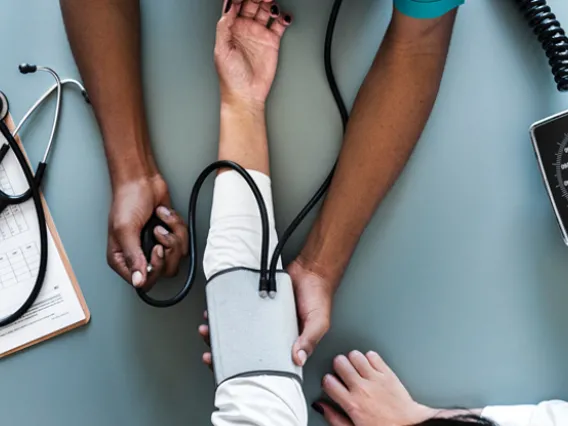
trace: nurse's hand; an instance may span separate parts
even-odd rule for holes
[[[348,356],[340,355],[335,358],[333,364],[334,374],[327,374],[322,380],[322,389],[333,402],[342,409],[347,416],[339,412],[331,405],[322,401],[312,404],[312,408],[325,417],[330,426],[402,426],[420,424],[425,421],[437,417],[447,417],[459,414],[469,414],[468,412],[454,413],[435,410],[420,404],[414,400],[396,375],[375,351],[364,354],[358,351],[352,351]]]
[[[232,104],[263,107],[273,82],[277,68],[278,56],[281,38],[292,21],[291,14],[282,13],[277,3],[267,0],[225,0],[222,17],[218,23],[215,51],[215,63],[219,76],[222,102]]]
[[[172,209],[166,183],[160,175],[156,175],[120,184],[113,190],[113,200],[109,217],[107,256],[108,264],[127,282],[138,288],[149,289],[161,275],[169,277],[177,274],[180,261],[188,253],[188,238],[187,227],[179,215]],[[171,233],[161,227],[156,227],[153,232],[159,244],[154,247],[151,258],[152,271],[147,273],[148,263],[141,247],[140,235],[142,229],[154,212],[170,227]]]
[[[296,306],[300,329],[300,335],[292,349],[292,356],[296,365],[303,366],[321,340],[329,330],[331,323],[331,314],[334,295],[338,285],[308,267],[300,256],[289,265],[287,270],[292,280],[296,301]]]

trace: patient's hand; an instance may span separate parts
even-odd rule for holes
[[[223,15],[218,23],[215,50],[215,63],[219,75],[222,101],[228,103],[249,104],[263,107],[274,79],[277,66],[280,41],[286,29],[292,21],[291,15],[281,13],[278,3],[267,0],[225,0]]]

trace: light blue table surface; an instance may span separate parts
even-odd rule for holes
[[[367,229],[337,296],[332,329],[305,370],[306,392],[310,401],[320,395],[319,382],[335,354],[355,348],[379,350],[418,398],[427,403],[446,406],[480,406],[485,404],[530,403],[549,398],[568,398],[568,249],[562,243],[527,134],[530,123],[566,108],[568,97],[557,93],[544,56],[510,1],[470,0],[460,12],[441,90],[433,115],[409,165]],[[74,90],[65,92],[61,126],[46,183],[46,198],[92,314],[92,324],[0,362],[0,424],[5,425],[208,425],[214,390],[212,376],[199,360],[204,345],[195,333],[205,304],[201,279],[189,299],[170,311],[149,308],[105,265],[106,223],[110,199],[109,181],[100,137],[92,112]],[[204,166],[215,159],[218,130],[218,88],[212,60],[215,27],[220,1],[144,0],[144,78],[154,149],[170,187],[176,207],[185,214],[191,184]],[[340,146],[341,124],[326,83],[322,63],[323,36],[332,1],[285,0],[284,5],[295,14],[296,22],[285,38],[278,76],[269,102],[268,116],[277,218],[282,230],[321,182]],[[0,66],[0,88],[8,94],[16,120],[52,81],[45,75],[21,76],[16,65],[25,61],[52,66],[64,76],[79,76],[66,39],[57,0],[13,0],[3,2],[0,24],[4,44]],[[349,0],[340,15],[333,52],[339,83],[350,105],[385,31],[391,12],[390,0]],[[52,105],[37,116],[22,136],[34,163],[39,159],[50,128]],[[207,228],[211,186],[209,182],[199,208],[199,243],[202,250]],[[304,225],[286,250],[287,261],[297,252],[309,224]],[[568,24],[568,4],[561,0],[550,0],[560,19]],[[313,413],[309,424],[324,424]]]

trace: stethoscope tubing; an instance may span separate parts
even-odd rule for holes
[[[47,226],[45,212],[43,208],[39,185],[36,184],[33,172],[30,167],[24,154],[4,121],[0,119],[0,131],[12,149],[20,165],[31,192],[31,198],[33,201],[36,212],[40,237],[40,261],[35,282],[30,293],[26,299],[16,311],[1,319],[0,320],[0,328],[11,324],[23,317],[37,299],[43,286],[47,270],[48,252],[48,245]]]
[[[19,195],[10,195],[0,190],[0,213],[10,205],[22,204],[32,198],[37,217],[40,240],[40,261],[36,278],[33,287],[26,299],[16,311],[0,319],[0,328],[14,323],[25,315],[37,299],[43,286],[47,272],[48,254],[48,235],[46,217],[40,190],[41,183],[47,165],[47,161],[56,133],[60,116],[62,96],[62,87],[66,84],[76,85],[81,91],[85,100],[89,103],[85,88],[77,81],[73,79],[61,80],[57,73],[50,68],[31,66],[25,64],[20,67],[20,72],[25,73],[39,71],[45,71],[52,75],[56,83],[45,92],[26,113],[12,133],[5,122],[9,109],[7,97],[2,94],[4,116],[0,121],[0,131],[8,143],[0,148],[0,164],[10,148],[13,151],[29,187],[25,192]],[[34,175],[26,157],[15,138],[22,127],[29,118],[37,109],[54,92],[56,92],[56,107],[49,141],[47,145],[43,159],[39,164]],[[22,67],[28,71],[24,72]]]

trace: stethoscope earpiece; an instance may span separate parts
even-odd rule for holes
[[[25,63],[23,63],[19,65],[19,70],[22,74],[26,74],[33,73],[37,71],[37,67],[38,66]]]

